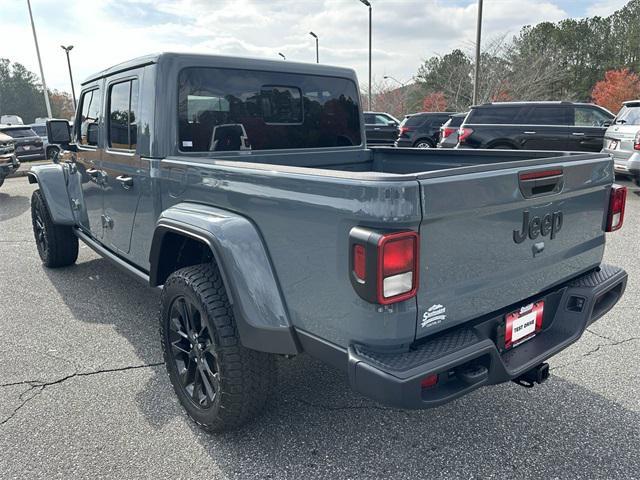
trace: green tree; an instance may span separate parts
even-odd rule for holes
[[[36,117],[46,117],[46,109],[41,86],[36,75],[28,70],[20,63],[12,63],[7,59],[0,59],[0,114],[12,114],[19,115],[27,123],[33,122]]]

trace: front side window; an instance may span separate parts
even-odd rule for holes
[[[110,87],[109,96],[109,146],[112,148],[128,150],[135,150],[137,142],[137,123],[138,101],[138,80],[134,79],[114,84]]]
[[[611,121],[611,117],[604,112],[595,108],[589,107],[575,106],[574,123],[575,126],[585,126],[602,127],[605,122]]]
[[[79,144],[87,146],[97,146],[98,140],[98,130],[101,102],[101,95],[99,89],[95,89],[87,91],[82,94],[80,102],[81,107],[80,126],[78,130],[77,137]]]
[[[341,78],[257,71],[195,67],[182,70],[179,76],[178,89],[179,149],[188,152],[289,149],[359,145],[361,141],[358,92],[353,81]]]

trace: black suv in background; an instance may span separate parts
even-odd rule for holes
[[[447,121],[440,127],[440,134],[439,141],[437,145],[438,148],[455,148],[458,143],[458,135],[459,129],[468,113],[468,112],[452,114]]]
[[[26,160],[45,159],[45,154],[42,139],[29,126],[21,125],[0,125],[0,132],[12,137],[15,141],[15,154],[19,160]]]
[[[364,116],[366,133],[366,140],[368,145],[393,145],[398,135],[398,127],[400,122],[390,114],[383,112],[364,112]]]
[[[407,115],[400,125],[400,130],[399,135],[395,143],[395,147],[434,148],[438,143],[440,132],[440,128],[455,112],[423,112],[410,115]]]
[[[585,151],[599,152],[602,148],[604,134],[614,118],[613,114],[607,110],[594,104],[567,102],[510,102],[506,103],[490,103],[472,107],[459,130],[458,148],[490,148],[544,150]]]

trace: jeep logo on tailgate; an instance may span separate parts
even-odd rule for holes
[[[554,239],[557,233],[561,230],[563,223],[563,213],[559,211],[548,213],[542,217],[534,216],[530,219],[530,212],[526,209],[523,213],[523,219],[521,231],[513,230],[513,239],[516,244],[520,244],[528,237],[533,240],[540,235],[544,237],[550,234],[550,238]]]

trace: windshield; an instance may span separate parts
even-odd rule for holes
[[[640,125],[640,105],[635,106],[624,106],[616,118],[615,122],[616,124],[633,125]]]
[[[272,72],[211,68],[188,68],[181,71],[179,78],[178,95],[179,147],[181,151],[191,152],[289,149],[361,145],[361,140],[358,90],[351,79]]]
[[[12,128],[10,129],[5,129],[1,131],[6,134],[14,138],[34,137],[38,135],[30,128]]]

